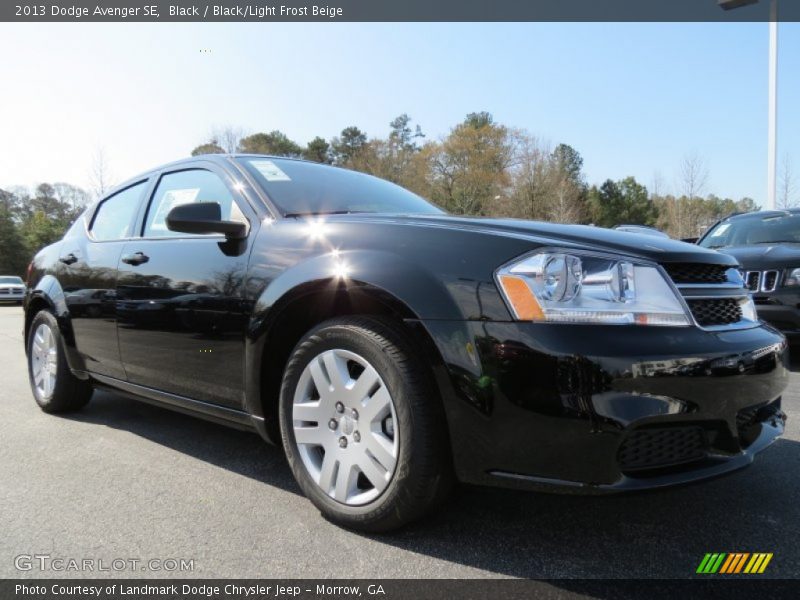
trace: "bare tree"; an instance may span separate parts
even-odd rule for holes
[[[794,198],[796,182],[789,154],[785,154],[783,158],[779,180],[777,204],[777,208],[783,209],[793,207],[796,203]]]
[[[106,153],[104,147],[98,147],[95,151],[92,160],[90,172],[90,184],[93,195],[98,198],[104,195],[113,185],[112,178]]]
[[[661,197],[667,193],[665,180],[662,174],[659,170],[656,170],[653,175],[652,183],[650,187],[651,194],[650,195],[651,199],[657,198]]]
[[[695,152],[684,157],[680,169],[680,179],[681,189],[684,195],[690,200],[701,195],[708,181],[709,171],[703,158]]]
[[[244,137],[245,133],[243,128],[230,125],[224,125],[226,126],[216,127],[211,131],[210,138],[216,142],[226,153],[233,153],[237,152],[240,140]]]
[[[673,229],[680,239],[694,235],[696,227],[696,203],[702,201],[700,197],[706,186],[709,176],[709,171],[703,158],[695,152],[685,155],[681,163],[678,183],[678,187],[681,191],[682,197],[676,199],[675,205]]]

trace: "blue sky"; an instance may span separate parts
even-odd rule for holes
[[[7,24],[0,24],[0,70],[2,117],[0,124],[0,186],[60,180],[87,186],[95,149],[103,147],[116,181],[152,166],[181,157],[207,138],[212,126],[237,125],[250,132],[280,129],[302,144],[318,134],[329,138],[353,123],[373,135],[386,135],[389,120],[406,111],[430,138],[441,137],[468,112],[487,110],[501,123],[525,129],[551,143],[570,143],[584,156],[587,178],[591,183],[633,175],[649,187],[658,171],[666,191],[676,191],[680,161],[689,153],[703,157],[711,174],[705,191],[736,198],[749,195],[762,203],[766,192],[767,65],[768,29],[765,23],[617,24],[448,24]],[[780,24],[779,158],[789,155],[800,181],[800,24]]]

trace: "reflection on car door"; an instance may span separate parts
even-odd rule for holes
[[[248,254],[253,231],[245,241],[229,242],[219,235],[191,235],[169,231],[164,220],[171,207],[188,202],[219,202],[223,209],[223,219],[248,221],[249,208],[225,181],[225,174],[210,166],[164,173],[160,176],[143,220],[141,239],[129,241],[123,249],[117,285],[118,334],[121,357],[130,382],[194,399],[240,408],[243,404],[243,378],[244,340],[248,311],[245,305],[244,290]]]
[[[69,314],[79,360],[87,371],[120,379],[125,379],[125,372],[121,363],[116,328],[116,290],[117,266],[125,241],[133,231],[135,216],[139,208],[139,203],[147,186],[147,181],[142,181],[116,193],[100,203],[93,213],[86,233],[84,217],[78,220],[65,237],[60,249],[57,278],[61,281],[65,301]]]

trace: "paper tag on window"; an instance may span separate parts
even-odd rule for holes
[[[291,181],[290,177],[277,166],[273,161],[267,160],[252,160],[251,163],[268,182],[285,181]]]

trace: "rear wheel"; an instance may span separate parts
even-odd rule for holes
[[[35,400],[42,410],[49,413],[73,411],[82,408],[90,399],[92,389],[88,382],[80,380],[71,373],[65,357],[63,343],[56,319],[50,312],[43,310],[36,314],[31,323],[28,338],[28,361],[29,379]]]
[[[452,481],[447,434],[440,403],[422,365],[399,330],[383,321],[371,318],[349,317],[326,322],[305,336],[294,350],[285,371],[281,393],[280,416],[283,444],[293,473],[304,492],[326,517],[343,526],[364,531],[384,531],[398,527],[425,514],[446,496]]]

